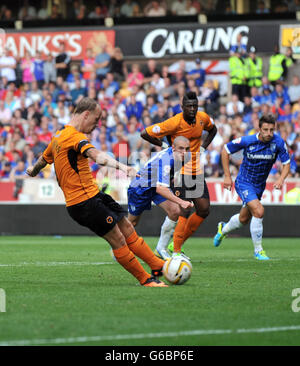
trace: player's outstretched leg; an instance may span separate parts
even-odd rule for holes
[[[163,282],[158,280],[157,278],[145,271],[143,267],[127,244],[123,233],[118,224],[117,224],[108,233],[103,236],[110,244],[113,250],[114,257],[115,257],[117,262],[120,264],[139,281],[142,286],[151,287],[168,287]],[[130,225],[129,221],[126,218],[122,219],[123,223],[127,220],[128,224]],[[157,264],[161,268],[165,261],[161,261],[162,263]],[[153,256],[158,260],[155,256],[153,252]],[[132,224],[131,227],[134,231]]]
[[[214,237],[214,241],[213,242],[215,247],[218,247],[221,243],[222,241],[226,236],[227,235],[223,234],[222,230],[225,225],[225,222],[219,222],[217,228],[217,233]]]
[[[156,256],[157,256],[162,259],[165,260],[170,257],[170,255],[167,250],[167,247],[175,229],[176,223],[176,221],[171,220],[167,215],[162,226],[159,240],[156,247],[154,252]]]
[[[221,222],[218,223],[217,233],[214,238],[213,242],[215,247],[218,247],[226,236],[229,233],[243,226],[243,224],[240,220],[240,214],[235,214],[237,215],[232,216],[228,222],[227,223]]]
[[[252,217],[250,225],[250,231],[254,247],[254,257],[258,260],[267,260],[271,259],[266,255],[266,253],[263,249],[262,244],[263,224],[263,218],[253,217]]]

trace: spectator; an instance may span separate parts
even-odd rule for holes
[[[8,124],[12,116],[12,112],[5,104],[4,100],[0,100],[0,124],[1,122],[2,126]]]
[[[158,93],[158,97],[160,101],[163,101],[163,99],[168,98],[173,98],[175,95],[175,89],[173,85],[171,85],[171,81],[170,78],[166,77],[162,80],[164,80],[164,87],[159,90]]]
[[[116,17],[119,12],[120,12],[120,8],[118,4],[118,0],[110,0],[107,12],[107,15],[110,17]]]
[[[4,21],[10,21],[14,20],[14,19],[11,9],[7,8],[4,4],[1,9],[2,14],[0,14],[0,19]]]
[[[264,1],[263,0],[259,0],[257,4],[256,14],[257,13],[258,14],[266,14],[270,12],[269,8],[267,8]]]
[[[59,46],[59,52],[55,59],[55,64],[57,75],[62,77],[65,79],[66,79],[70,71],[70,63],[71,59],[67,51],[66,50],[65,43],[63,42],[61,42]]]
[[[0,176],[1,180],[8,180],[10,175],[10,173],[12,169],[11,162],[7,161],[5,161],[4,164],[1,164]]]
[[[145,16],[150,17],[155,17],[166,16],[167,10],[167,6],[165,2],[164,1],[158,2],[160,1],[151,1],[145,6],[144,11]]]
[[[52,5],[50,19],[61,19],[62,17],[59,7],[57,4],[53,3]]]
[[[48,117],[44,116],[43,117],[40,126],[40,130],[38,134],[39,135],[39,139],[40,141],[48,146],[52,138],[52,134],[49,130],[49,121]]]
[[[115,80],[119,82],[124,81],[127,76],[127,68],[124,62],[124,57],[122,51],[119,47],[117,47],[113,49],[110,60],[109,66],[109,70],[114,76]]]
[[[144,84],[148,83],[152,81],[152,78],[155,73],[160,73],[159,66],[158,68],[157,63],[155,59],[148,59],[146,65],[143,67],[142,72],[144,76]]]
[[[97,77],[101,82],[106,76],[107,72],[109,72],[110,55],[107,52],[107,44],[102,44],[104,45],[100,46],[100,51],[98,55],[96,56],[94,66],[94,67],[96,71]]]
[[[172,2],[171,9],[172,14],[175,15],[182,15],[185,10],[185,0],[174,0],[176,1]]]
[[[2,56],[0,58],[0,77],[5,77],[9,83],[9,81],[15,81],[16,79],[16,75],[15,71],[16,67],[16,62],[15,58],[9,55],[9,49],[5,48],[4,47]]]
[[[31,85],[31,88],[28,93],[28,96],[32,102],[41,101],[42,97],[42,92],[40,88],[39,90],[39,86],[37,81],[33,81]]]
[[[152,120],[152,123],[150,124],[155,124],[161,122],[162,122],[168,118],[167,112],[165,106],[161,104],[158,104],[158,108],[157,111]]]
[[[112,147],[112,151],[116,159],[117,160],[124,164],[128,162],[128,159],[130,155],[130,148],[123,124],[119,124],[116,126],[116,130],[115,137],[116,139]]]
[[[272,104],[272,100],[271,91],[270,87],[266,85],[264,85],[262,91],[261,100],[260,98],[261,104],[267,104],[271,105]]]
[[[290,103],[290,98],[286,87],[285,89],[281,83],[277,83],[275,86],[275,88],[271,94],[272,102],[274,104],[276,100],[279,96],[283,98],[283,104],[286,104]]]
[[[16,166],[12,168],[12,169],[9,174],[9,179],[11,182],[15,182],[18,180],[22,180],[27,178],[26,171],[25,163],[21,160],[19,160]],[[14,193],[15,198],[17,198],[20,190],[18,188],[17,192]],[[22,184],[17,186],[21,188],[22,186],[22,185]]]
[[[57,75],[56,62],[54,58],[51,53],[49,53],[44,63],[43,72],[44,70],[44,77],[45,83],[54,82],[56,81]]]
[[[81,82],[79,77],[78,76],[75,80],[75,87],[72,89],[71,90],[70,95],[71,93],[72,103],[74,105],[76,105],[81,99],[87,95],[87,91],[86,88],[81,86]]]
[[[243,39],[243,35],[244,34],[240,33],[237,35],[236,42],[231,45],[230,50],[230,56],[236,56],[236,54],[239,54],[242,58],[246,57],[247,53],[247,46]]]
[[[131,153],[135,153],[141,148],[142,144],[142,140],[140,137],[140,133],[136,128],[136,127],[135,123],[129,123],[128,128],[128,132],[127,139],[129,144],[129,148]],[[128,163],[132,164],[132,160]]]
[[[86,81],[88,81],[90,77],[90,73],[94,70],[94,67],[95,59],[93,55],[93,51],[91,48],[87,48],[86,51],[86,55],[84,59],[82,60],[81,65],[81,71],[83,74],[83,79]]]
[[[194,6],[192,1],[190,0],[186,0],[185,3],[185,9],[182,11],[181,15],[195,15],[197,14],[197,10]],[[199,2],[200,7],[201,9],[201,6]]]
[[[204,170],[205,178],[212,177],[218,177],[219,175],[219,168],[218,164],[212,163],[211,158],[211,156],[209,152],[205,153],[206,161],[204,165]]]
[[[79,9],[79,13],[77,14],[76,19],[81,20],[86,18],[86,6],[83,4],[81,4]]]
[[[200,58],[197,58],[195,62],[196,63],[196,67],[190,71],[188,72],[187,79],[192,79],[196,81],[196,85],[200,88],[204,84],[206,75],[205,68],[204,70],[201,66],[201,62]]]
[[[144,16],[144,14],[139,5],[139,4],[136,3],[133,7],[132,16],[133,17],[139,17]]]
[[[40,87],[41,89],[45,81],[44,70],[44,60],[42,60],[40,51],[36,51],[36,56],[37,57],[33,58],[33,71],[34,79],[37,81],[39,89]]]
[[[14,96],[13,92],[9,90],[10,91],[7,91],[4,101],[5,108],[8,108],[11,112],[12,113],[14,111],[17,100]]]
[[[25,57],[22,59],[21,63],[21,67],[23,71],[22,82],[31,84],[34,78],[34,61],[30,52],[26,51],[25,53]]]
[[[70,68],[70,73],[65,80],[67,80],[66,81],[71,91],[74,87],[75,89],[75,83],[76,79],[79,79],[81,82],[81,86],[84,87],[86,83],[85,82],[82,77],[82,73],[81,75],[79,71],[79,66],[76,64],[72,64],[72,65]]]
[[[132,67],[132,71],[129,73],[126,81],[127,81],[129,89],[130,89],[135,85],[141,86],[143,83],[144,79],[144,75],[141,73],[139,65],[139,64],[133,64]]]
[[[133,16],[133,12],[134,8],[137,4],[131,0],[125,0],[125,1],[121,7],[120,10],[120,15],[123,16],[127,17],[131,17]]]
[[[39,137],[37,133],[34,133],[32,136],[33,139],[32,144],[32,150],[36,159],[40,157],[40,156],[43,152],[46,149],[47,145],[39,140]]]
[[[102,19],[107,16],[107,8],[104,6],[96,5],[93,11],[89,13],[88,18],[93,19]]]
[[[149,95],[147,96],[147,100],[146,109],[148,110],[150,117],[154,117],[158,110],[158,107],[153,95]]]
[[[164,88],[165,84],[164,85],[164,80],[160,75],[159,73],[154,73],[152,80],[150,84],[155,88],[157,94],[160,90]]]
[[[288,88],[288,94],[292,105],[299,100],[300,96],[300,78],[298,75],[294,75],[292,79],[292,86],[291,84]]]
[[[58,101],[57,106],[53,111],[53,114],[57,119],[60,126],[64,126],[69,123],[70,119],[70,113],[68,107],[64,105],[65,104],[61,101]]]
[[[47,4],[47,0],[42,0],[41,4],[41,8],[38,10],[37,14],[37,18],[41,20],[44,20],[48,18],[49,16],[48,8]]]
[[[217,111],[219,107],[219,98],[220,96],[216,86],[215,85],[213,80],[210,79],[206,81],[205,89],[205,93],[202,89],[202,93],[204,98],[204,109],[206,113],[215,118],[217,114]]]
[[[226,110],[227,115],[230,116],[234,116],[234,115],[243,113],[244,105],[244,103],[243,102],[239,100],[239,98],[237,94],[233,94],[232,97],[231,101],[227,103]]]
[[[18,19],[23,20],[28,20],[35,19],[36,17],[36,8],[31,5],[30,4],[29,0],[24,0],[23,5],[20,9],[18,13]]]
[[[129,118],[133,115],[138,119],[136,120],[141,120],[143,111],[143,106],[141,102],[137,101],[134,95],[131,95],[128,100],[126,104],[126,113],[127,119],[131,119]]]

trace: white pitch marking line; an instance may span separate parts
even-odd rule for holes
[[[45,339],[22,340],[18,340],[4,341],[0,342],[0,346],[25,346],[49,344],[85,343],[90,342],[112,341],[130,339],[164,338],[177,337],[181,336],[214,335],[230,334],[251,333],[261,333],[272,332],[289,331],[300,330],[300,325],[296,325],[292,326],[283,326],[264,328],[242,329],[235,329],[237,330],[229,329],[201,330],[196,330],[176,332],[153,333],[135,334],[123,334],[107,336],[93,336],[73,337],[67,338]]]
[[[1,264],[0,262],[0,267],[14,267],[33,266],[59,266],[70,266],[72,265],[77,266],[96,265],[105,265],[114,264],[114,262],[21,262],[23,263],[15,264]]]

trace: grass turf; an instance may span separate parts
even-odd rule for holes
[[[264,239],[264,248],[272,260],[264,262],[253,259],[253,247],[249,238],[227,238],[218,249],[213,247],[212,238],[191,238],[186,245],[186,254],[191,257],[193,266],[192,278],[184,285],[165,288],[144,288],[137,285],[137,281],[111,258],[108,243],[96,237],[23,237],[0,237],[0,287],[6,291],[6,312],[0,313],[0,345],[36,344],[89,345],[183,346],[204,345],[300,345],[300,312],[292,311],[292,290],[300,287],[300,239]],[[158,238],[145,238],[151,247],[155,247]],[[276,328],[294,326],[298,329],[286,328]],[[22,341],[18,344],[11,341]]]

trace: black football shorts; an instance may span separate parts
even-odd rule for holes
[[[171,186],[173,193],[178,197],[184,200],[192,201],[193,199],[204,198],[209,200],[210,198],[208,188],[205,180],[203,175],[181,175],[179,180],[176,184]]]
[[[100,191],[97,195],[89,199],[78,204],[67,207],[67,211],[72,218],[74,220],[79,224],[88,228],[99,236],[101,237],[108,233],[123,217],[127,216],[128,212],[114,200],[111,196],[101,192]]]

